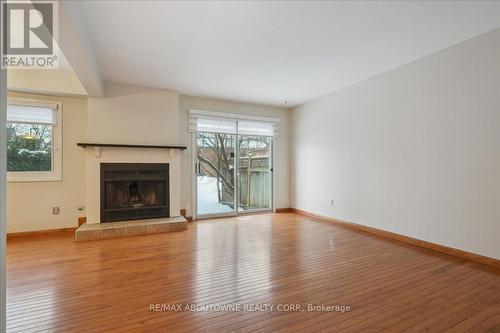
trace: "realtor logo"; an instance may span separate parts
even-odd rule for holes
[[[13,69],[54,69],[58,68],[58,64],[56,50],[57,50],[58,6],[57,1],[2,1],[2,68]]]

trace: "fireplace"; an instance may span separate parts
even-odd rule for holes
[[[101,207],[100,212],[101,218],[101,222],[108,222],[154,218],[169,217],[169,163],[101,163]]]

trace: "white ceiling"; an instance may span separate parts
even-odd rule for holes
[[[284,101],[293,106],[347,86],[493,29],[500,27],[500,2],[492,1],[398,1],[301,2],[297,1],[279,2],[205,2],[143,1],[67,1],[64,6],[72,6],[85,28],[85,33],[92,46],[102,78],[109,81],[169,89],[185,94],[215,97],[225,99],[284,106]]]

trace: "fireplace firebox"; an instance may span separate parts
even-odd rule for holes
[[[141,219],[169,217],[169,163],[101,163],[101,222],[110,222]]]

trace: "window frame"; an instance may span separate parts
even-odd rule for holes
[[[12,97],[8,97],[7,101],[7,105],[11,104],[29,106],[34,106],[47,107],[47,105],[56,106],[55,114],[56,122],[53,126],[52,133],[52,150],[51,159],[52,171],[15,171],[7,172],[7,182],[37,182],[58,181],[62,181],[62,133],[62,116],[63,110],[62,105],[62,101],[48,99],[36,98]],[[6,122],[7,125],[10,122]]]

